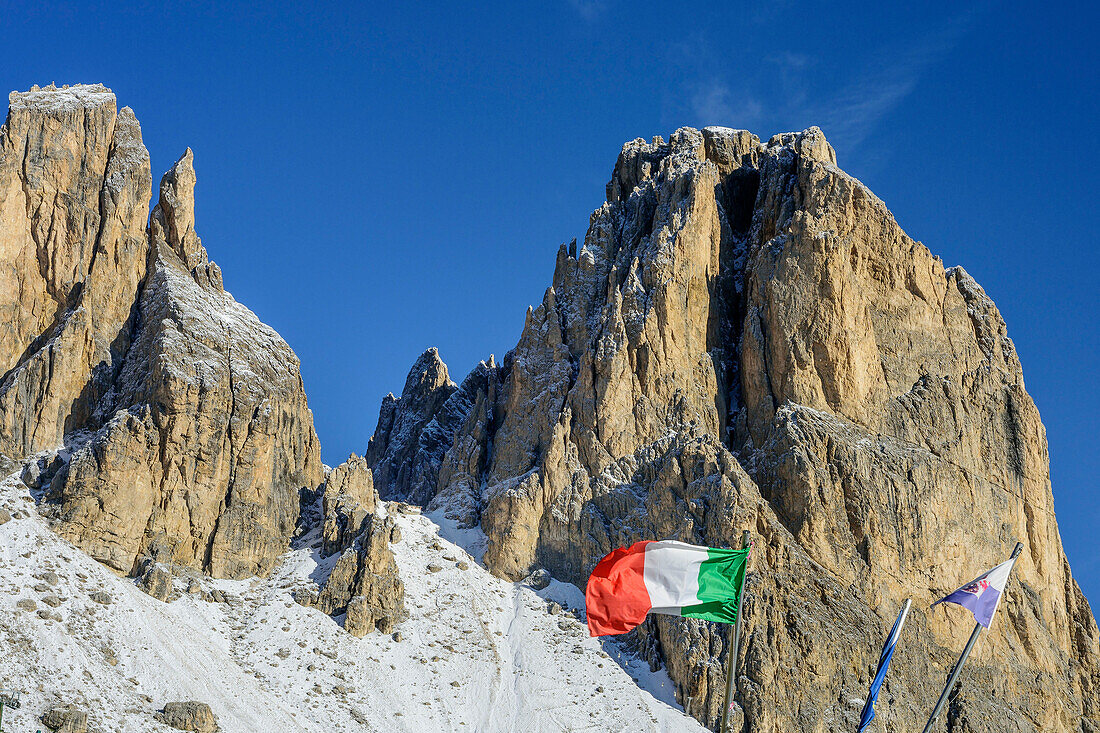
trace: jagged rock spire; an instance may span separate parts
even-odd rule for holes
[[[155,246],[163,242],[198,283],[217,290],[223,289],[221,272],[217,265],[209,260],[208,254],[195,231],[195,210],[194,193],[196,182],[192,150],[188,147],[185,152],[165,174],[161,180],[158,204],[154,207],[151,217],[151,235]]]

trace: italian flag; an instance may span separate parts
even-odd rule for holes
[[[641,624],[649,613],[660,613],[734,624],[737,618],[738,601],[744,582],[748,549],[736,550],[710,548],[668,540],[638,542],[628,547],[614,550],[597,564],[588,581],[586,592],[586,615],[591,636],[623,634]]]

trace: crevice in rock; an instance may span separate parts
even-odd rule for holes
[[[1006,458],[1009,466],[1013,471],[1017,479],[1022,483],[1026,478],[1025,463],[1026,447],[1021,444],[1021,425],[1015,398],[1011,389],[1006,387],[1003,417],[1005,434],[1008,439],[1007,454]]]
[[[745,283],[745,263],[760,185],[760,171],[744,165],[724,176],[715,188],[716,203],[723,223],[719,254],[719,274],[710,285],[711,293],[710,321],[707,325],[707,350],[712,356],[719,386],[716,402],[720,423],[720,440],[726,448],[736,453],[735,438],[732,422],[741,407],[741,355],[746,308]]]
[[[69,309],[65,303],[57,303],[55,312],[51,324],[26,347],[14,364],[0,379],[0,392],[5,391],[10,385],[11,378],[61,330],[69,314]]]

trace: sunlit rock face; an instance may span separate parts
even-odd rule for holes
[[[1007,556],[1017,539],[1025,548],[991,632],[983,636],[939,731],[1100,731],[1098,628],[1063,555],[1054,514],[1045,434],[1004,323],[990,299],[962,268],[948,268],[900,229],[883,203],[838,167],[835,153],[818,128],[761,141],[748,132],[709,127],[625,144],[583,242],[560,248],[552,285],[526,317],[519,343],[498,362],[490,356],[457,384],[433,348],[415,362],[401,396],[387,398],[366,454],[325,473],[295,354],[279,336],[230,296],[196,232],[194,155],[189,150],[166,172],[153,196],[149,160],[135,116],[99,85],[14,93],[0,143],[0,454],[27,462],[23,475],[58,532],[121,573],[165,562],[236,578],[269,571],[296,529],[302,495],[318,497],[321,552],[337,556],[314,601],[356,634],[389,630],[406,612],[391,545],[400,540],[381,500],[414,501],[486,534],[485,564],[500,576],[517,579],[540,567],[580,586],[602,554],[640,539],[672,538],[715,546],[735,545],[746,528],[755,539],[734,710],[748,732],[852,730],[886,630],[906,597],[915,603],[878,709],[885,729],[918,730],[972,624],[966,611],[927,604]],[[728,630],[703,622],[658,616],[633,633],[637,648],[668,671],[687,710],[712,727],[720,714]]]
[[[117,112],[114,94],[100,85],[11,93],[8,117],[0,133],[0,374],[0,452],[18,457],[62,444],[65,433],[87,426],[99,398],[110,388],[131,341],[138,289],[146,274],[148,246],[146,231],[151,182],[149,159],[136,118],[128,107]]]
[[[295,354],[281,338],[223,290],[221,274],[195,234],[193,155],[189,149],[161,180],[157,204],[149,215],[150,161],[135,117],[127,107],[117,112],[114,94],[100,85],[14,92],[0,141],[0,360],[5,371],[0,387],[0,452],[16,458],[47,452],[34,476],[58,531],[98,559],[123,572],[131,572],[148,558],[191,566],[225,578],[266,573],[286,547],[298,515],[298,490],[320,486],[324,469]]]
[[[392,516],[384,516],[380,509],[381,503],[372,481],[372,473],[365,459],[353,454],[349,459],[328,472],[321,494],[321,549],[324,556],[337,556],[328,575],[315,590],[297,596],[300,603],[314,606],[331,615],[344,615],[343,626],[349,633],[360,637],[376,630],[389,634],[395,625],[408,617],[404,601],[404,584],[400,577],[391,544],[400,542],[400,531]]]
[[[745,528],[755,537],[736,700],[748,731],[828,731],[854,728],[886,629],[907,597],[914,605],[877,718],[889,729],[920,729],[973,622],[967,612],[927,604],[1007,557],[1017,539],[1025,546],[999,616],[970,663],[966,684],[939,724],[939,731],[1094,731],[1100,723],[1097,626],[1064,557],[1054,515],[1045,433],[1002,318],[980,286],[961,268],[950,268],[902,231],[882,201],[837,167],[836,154],[817,127],[761,141],[744,130],[681,128],[670,138],[626,143],[583,243],[560,248],[552,286],[527,317],[518,345],[499,364],[483,364],[461,403],[436,354],[410,373],[412,418],[401,416],[405,396],[385,402],[376,437],[388,455],[414,455],[414,484],[395,482],[395,491],[485,529],[487,566],[502,577],[521,578],[538,565],[581,586],[601,555],[635,540],[669,538],[716,546],[734,546]],[[720,715],[727,630],[704,622],[657,616],[634,633],[655,664],[665,664],[690,714],[713,726]],[[423,451],[425,429],[448,403],[461,414],[445,416],[454,431],[431,434],[433,450]],[[392,462],[368,450],[368,459],[393,476]],[[395,424],[410,426],[395,442]]]

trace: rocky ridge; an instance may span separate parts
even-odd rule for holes
[[[1026,545],[1001,615],[970,667],[972,675],[939,725],[951,731],[1094,730],[1100,723],[1100,634],[1061,549],[1053,508],[1045,432],[1023,382],[1021,366],[995,305],[962,268],[950,268],[902,231],[882,201],[837,167],[835,153],[818,128],[761,140],[744,130],[680,128],[670,138],[626,143],[582,245],[561,246],[552,283],[538,308],[529,309],[519,343],[497,366],[482,364],[483,382],[462,417],[447,414],[441,423],[461,426],[446,446],[419,426],[433,425],[438,389],[457,394],[433,351],[416,362],[400,399],[387,398],[378,424],[389,454],[418,467],[415,492],[398,480],[392,489],[485,530],[485,562],[496,574],[517,580],[539,566],[579,586],[602,554],[636,540],[666,538],[732,547],[745,527],[756,537],[736,700],[747,731],[832,730],[854,725],[877,656],[879,640],[906,596],[919,608],[1007,555],[1017,538]],[[726,632],[713,624],[656,616],[634,633],[655,664],[666,666],[689,713],[713,727],[720,712]],[[891,671],[889,697],[911,704],[880,706],[886,726],[919,728],[969,628],[966,613],[915,613]],[[368,451],[372,469],[385,459]]]

